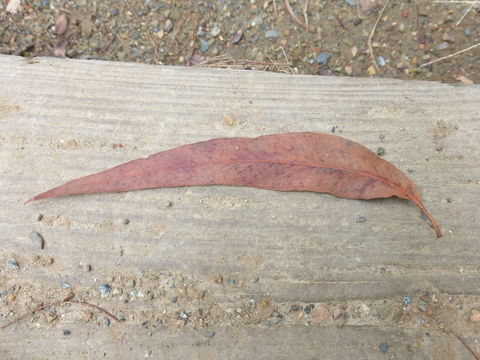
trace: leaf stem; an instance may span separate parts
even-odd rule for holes
[[[417,199],[407,194],[407,195],[411,201],[415,203],[420,209],[424,215],[428,218],[432,226],[436,233],[437,238],[441,238],[443,236],[441,230],[439,226],[433,217],[421,202]]]

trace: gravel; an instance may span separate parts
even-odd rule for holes
[[[456,52],[477,43],[478,26],[473,22],[475,11],[468,13],[460,26],[446,27],[461,18],[466,8],[462,6],[447,8],[446,4],[424,4],[419,8],[412,2],[389,3],[372,39],[375,59],[381,70],[375,73],[370,69],[373,65],[368,50],[367,39],[382,6],[374,6],[377,1],[352,0],[308,2],[308,23],[316,30],[307,32],[292,20],[285,7],[272,1],[228,1],[218,0],[194,2],[182,1],[160,3],[148,0],[133,0],[126,2],[102,1],[93,6],[87,0],[36,0],[30,5],[24,2],[16,14],[2,14],[0,25],[0,53],[27,56],[65,56],[77,58],[129,61],[156,64],[186,65],[200,55],[207,59],[219,55],[240,60],[285,62],[287,57],[293,73],[339,76],[371,76],[458,82],[454,75],[461,74],[475,82],[480,82],[480,63],[478,54],[456,56],[452,61],[437,62],[433,67],[418,68],[420,64],[426,62],[425,56],[439,57],[435,52]],[[304,21],[304,2],[292,1],[291,5],[300,21]],[[53,24],[64,22],[65,15],[68,19],[67,27],[58,32]],[[270,71],[281,71],[271,66]]]
[[[321,53],[315,58],[315,62],[318,64],[325,65],[327,64],[329,60],[332,55],[329,53]]]
[[[102,297],[105,297],[109,295],[112,291],[112,289],[110,285],[106,284],[101,284],[103,285],[100,285],[99,289]]]
[[[407,306],[411,304],[412,302],[412,300],[410,296],[403,296],[402,301],[403,304]]]
[[[209,49],[209,46],[206,40],[202,39],[199,39],[200,46],[200,50],[202,53],[206,53]]]
[[[276,30],[268,30],[267,32],[266,30],[265,37],[266,39],[275,38],[276,38],[280,37],[280,33]]]
[[[7,261],[7,267],[14,270],[18,270],[20,267],[16,259],[12,258],[9,258]]]
[[[383,344],[382,342],[379,346],[379,348],[382,353],[386,353],[387,352],[389,347],[387,343],[385,341]]]

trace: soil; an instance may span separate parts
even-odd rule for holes
[[[0,53],[27,56],[52,56],[175,65],[237,66],[275,71],[333,76],[369,76],[449,82],[476,83],[480,81],[480,48],[475,48],[427,66],[422,65],[473,46],[480,42],[480,4],[436,2],[428,0],[406,1],[402,2],[371,0],[320,1],[290,0],[291,10],[297,19],[293,19],[282,0],[202,1],[182,1],[134,0],[126,2],[82,0],[78,1],[24,0],[14,14],[0,10]],[[368,43],[370,33],[373,56],[370,55]],[[307,19],[309,32],[302,27]]]

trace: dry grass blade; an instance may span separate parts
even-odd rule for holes
[[[379,22],[389,2],[389,1],[390,0],[386,1],[378,16],[376,21],[372,29],[368,38],[368,46],[370,54],[371,59],[375,68],[378,74],[380,70],[374,55],[372,44],[372,39]]]
[[[460,24],[463,20],[473,8],[476,4],[476,1],[475,3],[472,3],[469,8],[465,11],[461,18],[460,18],[456,24],[456,26],[460,25]],[[480,5],[480,2],[479,3]]]
[[[447,59],[471,50],[475,48],[480,46],[480,42],[476,44],[471,46],[467,48],[451,54],[437,59],[420,65],[419,68],[424,67]]]
[[[294,12],[289,2],[289,0],[284,0],[285,7],[288,12],[292,18],[293,21],[303,28],[310,32],[315,32],[315,28],[312,26],[304,23]]]
[[[220,55],[208,59],[193,66],[198,67],[222,68],[250,70],[257,70],[275,72],[290,74],[294,74],[296,73],[288,61],[284,62],[275,62],[271,61],[267,62],[260,62],[248,60],[237,60],[229,58],[227,55]]]

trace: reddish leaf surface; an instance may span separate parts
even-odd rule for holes
[[[440,229],[434,219],[424,206],[419,193],[414,184],[399,170],[390,163],[382,159],[362,145],[335,135],[311,133],[289,133],[262,136],[255,138],[221,138],[178,147],[152,155],[145,159],[138,159],[92,175],[73,180],[34,197],[28,201],[75,194],[118,192],[164,187],[173,187],[203,185],[231,185],[283,191],[308,191],[329,193],[339,197],[354,199],[363,199],[386,198],[395,196],[414,202],[429,219],[438,237],[442,236]]]

